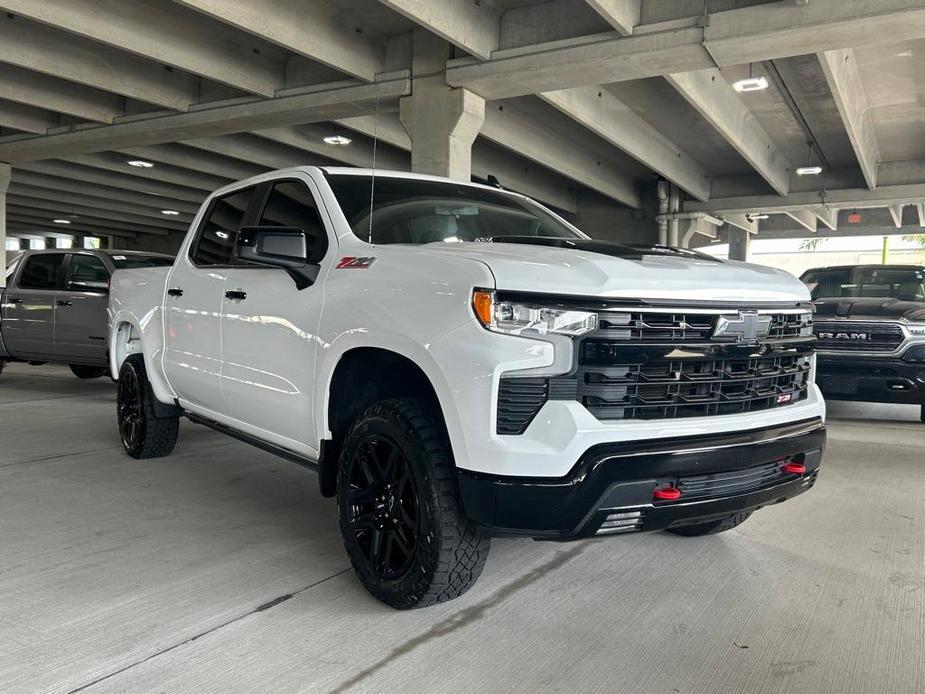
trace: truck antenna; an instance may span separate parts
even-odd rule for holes
[[[372,154],[372,169],[370,187],[370,205],[369,216],[368,243],[372,244],[373,232],[374,197],[378,136],[380,113],[380,90],[377,83],[375,109],[375,119]]]

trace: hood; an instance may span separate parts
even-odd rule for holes
[[[864,320],[889,319],[903,319],[913,322],[925,322],[925,302],[905,301],[893,298],[863,298],[845,297],[843,298],[823,298],[815,301],[817,320],[828,318],[834,318]]]
[[[500,290],[550,293],[565,295],[696,301],[756,302],[809,301],[809,290],[797,278],[781,270],[734,261],[722,261],[700,253],[662,247],[633,246],[589,240],[531,239],[527,241],[516,237],[492,242],[435,243],[416,247],[416,251],[438,255],[462,256],[483,262],[489,267]]]

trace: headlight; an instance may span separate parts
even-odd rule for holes
[[[503,333],[519,335],[544,335],[553,334],[573,337],[585,334],[597,329],[597,313],[562,309],[514,302],[496,301],[493,291],[475,290],[472,297],[472,305],[476,316],[483,326],[490,330]]]
[[[907,323],[906,327],[911,335],[916,337],[921,336],[925,336],[925,323]]]

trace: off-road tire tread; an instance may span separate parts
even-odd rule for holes
[[[667,529],[668,532],[681,536],[692,537],[711,535],[730,530],[741,524],[751,516],[752,511],[746,511],[734,514],[721,519],[704,523],[676,527]]]
[[[135,370],[142,393],[142,411],[144,423],[144,444],[138,452],[131,452],[126,449],[126,453],[135,459],[147,459],[167,456],[173,451],[178,437],[179,427],[179,417],[160,418],[155,416],[154,395],[147,376],[142,355],[131,355],[126,360],[121,369],[130,364]]]
[[[342,464],[352,447],[352,440],[361,435],[363,422],[372,418],[383,418],[400,427],[411,440],[416,440],[426,458],[430,483],[436,494],[435,516],[439,524],[439,550],[425,562],[426,570],[414,576],[400,579],[405,584],[402,592],[383,590],[381,585],[358,568],[353,556],[350,557],[358,577],[375,597],[398,609],[406,609],[426,607],[458,597],[467,591],[479,578],[489,554],[490,539],[481,535],[465,515],[458,489],[455,467],[445,434],[421,400],[412,397],[379,401],[368,408],[357,418],[343,446]],[[348,553],[351,556],[351,547],[345,542]],[[343,465],[339,465],[338,477]]]

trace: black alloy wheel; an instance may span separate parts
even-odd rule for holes
[[[124,369],[120,376],[117,398],[119,429],[122,442],[125,449],[129,452],[140,449],[144,436],[144,420],[142,416],[142,394],[137,375],[133,369]]]
[[[373,573],[383,580],[394,580],[404,575],[412,564],[420,535],[421,508],[420,499],[407,458],[395,442],[382,435],[370,435],[357,448],[348,464],[346,499],[349,505],[347,521],[355,540]]]

